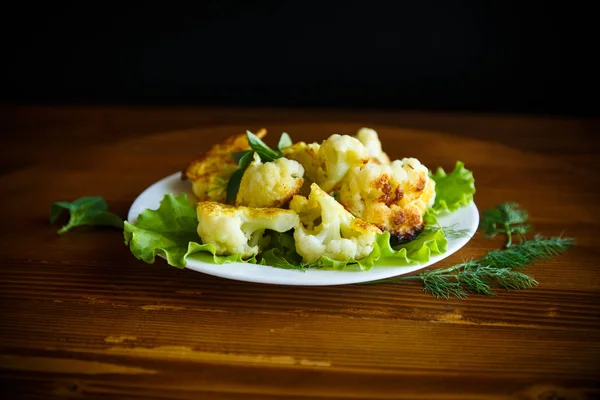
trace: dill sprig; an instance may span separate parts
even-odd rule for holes
[[[538,285],[538,281],[524,271],[526,267],[538,261],[552,258],[563,253],[574,245],[574,238],[552,237],[547,238],[541,235],[528,239],[522,236],[523,228],[514,229],[513,223],[518,223],[522,227],[527,220],[527,213],[515,207],[515,203],[510,203],[510,207],[499,206],[494,210],[500,210],[506,221],[496,220],[497,225],[502,227],[495,231],[507,234],[507,247],[487,252],[481,259],[472,260],[446,268],[426,271],[417,275],[396,277],[366,283],[391,283],[412,280],[422,280],[424,292],[429,293],[435,297],[448,299],[452,296],[463,300],[470,293],[486,295],[495,295],[497,287],[508,291],[515,290],[528,289]],[[520,234],[521,239],[519,243],[512,243],[510,232],[516,232]]]
[[[573,238],[554,237],[546,238],[540,235],[536,235],[533,239],[523,239],[520,243],[515,244],[504,250],[498,249],[490,251],[480,260],[481,264],[502,268],[510,268],[515,269],[525,267],[533,263],[543,259],[550,259],[563,253],[569,248],[573,246],[574,242]]]
[[[456,229],[452,226],[448,227],[443,227],[442,229],[445,237],[455,239],[472,236],[474,230],[465,228],[461,229]],[[422,234],[427,234],[438,230],[442,227],[438,224],[434,224],[428,225],[423,230]]]
[[[438,270],[430,271],[419,275],[423,281],[425,292],[429,293],[438,298],[442,297],[447,299],[453,296],[462,299],[467,298],[467,292],[485,295],[496,295],[494,288],[499,287],[509,290],[527,289],[537,286],[538,282],[531,276],[519,271],[516,271],[511,268],[503,268],[480,264],[477,262],[468,262],[450,269],[446,272]]]
[[[526,224],[528,217],[527,211],[521,209],[517,203],[511,202],[506,202],[500,204],[494,208],[484,212],[481,219],[481,229],[490,239],[499,234],[505,234],[507,238],[506,249],[512,245],[512,238],[513,234],[522,235],[530,231],[531,226]]]

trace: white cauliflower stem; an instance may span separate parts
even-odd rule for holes
[[[304,169],[299,162],[285,158],[280,158],[272,162],[268,162],[262,163],[258,154],[254,153],[254,159],[246,169],[242,178],[236,200],[236,205],[252,207],[280,207],[287,203],[294,195],[298,193],[304,181],[302,177],[304,174]]]
[[[317,184],[312,183],[309,198],[301,196],[294,196],[290,203],[290,209],[298,213],[300,222],[294,232],[296,251],[302,257],[304,262],[314,262],[322,256],[326,256],[334,260],[345,261],[351,258],[361,259],[369,255],[373,249],[376,236],[381,231],[375,226],[365,222],[346,211],[342,205],[320,188]]]
[[[217,255],[224,255],[241,254],[244,259],[256,255],[262,251],[261,240],[266,229],[285,233],[299,224],[298,215],[293,211],[276,208],[266,208],[236,207],[212,201],[206,201],[197,203],[197,215],[199,223],[197,231],[203,243],[215,245]]]

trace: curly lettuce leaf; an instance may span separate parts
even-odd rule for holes
[[[197,231],[198,221],[195,208],[187,199],[186,193],[176,197],[170,194],[165,195],[161,201],[158,210],[147,209],[139,215],[134,225],[125,220],[124,227],[124,233],[125,243],[136,258],[151,264],[155,262],[155,257],[159,255],[165,258],[169,265],[179,268],[184,268],[187,262],[187,258],[191,256],[206,262],[221,264],[228,262],[243,261],[240,255],[222,256],[215,255],[215,247],[211,244],[202,244]]]
[[[430,211],[435,214],[444,214],[456,211],[461,207],[468,204],[472,201],[476,191],[475,186],[475,180],[471,171],[465,168],[463,162],[457,161],[454,169],[449,175],[440,166],[435,173],[429,175],[436,183],[436,197],[435,202]]]
[[[446,251],[448,242],[442,228],[425,231],[415,239],[403,245],[392,247],[390,244],[390,236],[387,231],[377,237],[377,243],[380,253],[380,257],[377,261],[377,265],[385,265],[406,266],[418,263],[423,263],[429,261],[432,255],[441,254]]]
[[[295,250],[295,245],[292,232],[280,233],[271,231],[270,234],[272,238],[267,248],[260,254],[260,264],[285,269],[295,269],[305,271],[310,268],[316,268],[316,265],[302,262],[302,258]]]

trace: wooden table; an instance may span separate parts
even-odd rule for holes
[[[3,140],[0,160],[2,201],[0,292],[0,376],[3,398],[292,399],[569,399],[600,398],[600,280],[599,276],[600,180],[597,170],[599,120],[358,110],[69,107],[64,108],[16,107],[1,109]],[[481,211],[509,199],[529,210],[536,232],[549,236],[562,234],[576,238],[576,246],[554,260],[537,264],[529,269],[541,285],[528,291],[501,292],[495,297],[472,295],[467,300],[436,299],[423,292],[420,283],[310,287],[268,285],[234,281],[171,267],[161,260],[149,265],[135,259],[124,244],[122,232],[116,229],[80,228],[59,237],[48,221],[50,203],[91,195],[104,196],[112,210],[124,217],[136,195],[157,180],[183,168],[189,159],[225,136],[267,127],[267,143],[286,130],[295,140],[322,140],[334,132],[351,133],[363,125],[377,129],[391,157],[415,156],[430,167],[450,168],[460,159],[474,172],[477,186],[476,203]],[[497,247],[502,243],[478,235],[464,248],[436,266],[448,266]]]

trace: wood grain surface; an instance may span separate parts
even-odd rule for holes
[[[0,382],[3,398],[186,399],[468,399],[568,400],[600,398],[600,280],[599,276],[600,178],[596,170],[598,121],[534,117],[343,110],[164,108],[12,108],[1,109],[0,117],[5,128],[1,156],[2,224],[0,230]],[[361,126],[376,128],[390,157],[414,156],[430,167],[452,168],[459,159],[475,174],[477,189],[475,199],[480,211],[511,199],[528,210],[537,233],[575,237],[576,246],[555,260],[536,264],[529,270],[541,284],[527,291],[501,292],[492,297],[472,295],[467,300],[438,300],[423,292],[419,283],[301,287],[257,284],[224,279],[168,266],[162,259],[150,265],[135,259],[124,244],[122,232],[112,228],[78,228],[60,237],[48,222],[50,203],[92,195],[103,196],[114,211],[124,217],[134,199],[150,184],[183,168],[190,159],[226,136],[264,127],[269,131],[266,141],[272,145],[284,130],[295,140],[322,140],[333,133],[353,133]],[[501,242],[478,235],[463,249],[433,267],[448,266],[500,246]]]

